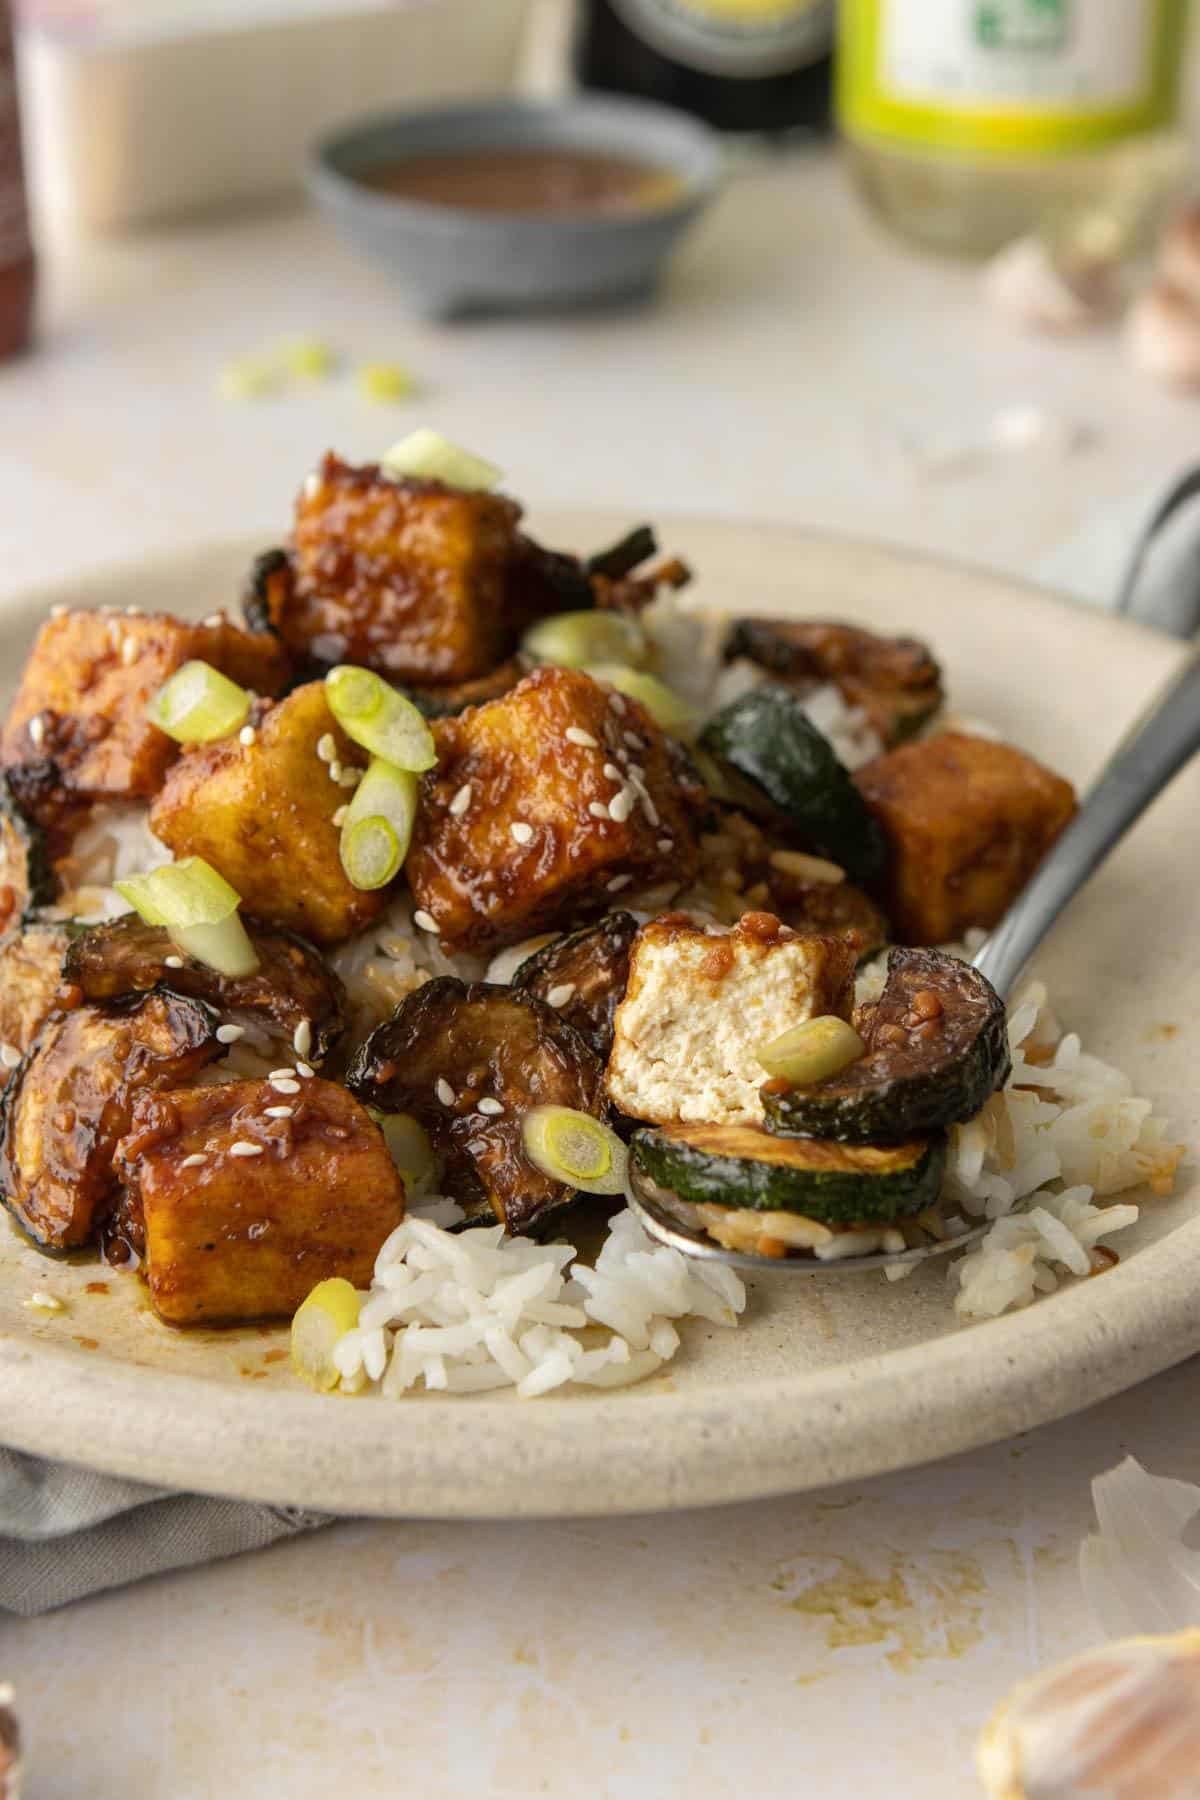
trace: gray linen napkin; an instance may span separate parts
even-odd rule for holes
[[[321,1514],[173,1493],[66,1465],[58,1465],[0,1448],[0,1611],[31,1616],[145,1577],[254,1550],[332,1521]],[[1162,495],[1157,490],[1112,510],[1039,564],[1034,573],[1041,581],[1095,604],[1116,606],[1123,586],[1119,578],[1131,545],[1153,538],[1129,611],[1144,621],[1180,636],[1191,635],[1200,623],[1200,543],[1195,518],[1200,502],[1185,502],[1159,530],[1153,523]]]

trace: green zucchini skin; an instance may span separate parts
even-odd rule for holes
[[[878,1003],[861,1009],[855,1021],[867,1044],[867,1054],[836,1077],[783,1092],[762,1091],[766,1130],[779,1135],[832,1140],[847,1144],[893,1144],[972,1119],[1007,1079],[1011,1069],[1005,1006],[986,979],[966,963],[936,951],[895,947],[889,952],[888,981]],[[904,1023],[912,996],[925,992],[935,993],[943,1003],[942,1028],[923,1041],[896,1048],[880,1040],[880,1031]]]
[[[701,733],[700,746],[750,782],[784,815],[809,844],[838,863],[856,881],[868,886],[878,881],[885,868],[888,852],[884,833],[825,737],[811,724],[799,700],[783,686],[766,685],[746,693],[717,713]]]
[[[710,1203],[753,1210],[794,1212],[830,1225],[878,1224],[917,1214],[936,1202],[941,1191],[946,1155],[944,1138],[920,1140],[888,1149],[775,1138],[756,1127],[700,1125],[642,1129],[634,1135],[630,1152],[637,1166],[655,1182],[691,1204]]]

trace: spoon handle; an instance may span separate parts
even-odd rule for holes
[[[1200,650],[1191,655],[1123,738],[1072,821],[975,957],[974,964],[1004,997],[1059,914],[1129,828],[1200,746]]]

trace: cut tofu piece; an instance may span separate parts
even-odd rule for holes
[[[457,684],[486,674],[512,651],[525,617],[510,602],[510,579],[518,553],[520,507],[493,493],[460,491],[434,481],[391,480],[376,465],[352,466],[330,454],[304,486],[297,503],[290,584],[281,587],[278,572],[271,574],[269,602],[284,640],[297,659],[324,665],[351,662],[378,670],[396,681]]]
[[[625,1115],[652,1123],[757,1124],[764,1118],[759,1091],[767,1077],[755,1053],[787,1030],[810,1019],[832,1014],[848,1018],[853,994],[855,951],[851,941],[829,936],[795,934],[771,914],[750,913],[727,932],[705,930],[685,914],[664,915],[643,927],[633,945],[629,983],[615,1019],[614,1041],[606,1072],[609,1097]]]
[[[618,894],[663,881],[681,888],[695,875],[697,854],[689,807],[663,733],[641,706],[573,669],[546,667],[534,671],[505,697],[433,725],[439,763],[423,784],[422,802],[406,870],[414,896],[448,946],[472,949],[520,939],[559,922],[573,922],[606,909]]]
[[[274,633],[251,633],[217,615],[211,623],[192,624],[164,614],[131,616],[109,609],[100,612],[72,611],[46,621],[38,635],[0,741],[0,760],[6,768],[49,765],[65,794],[87,800],[128,800],[155,794],[181,747],[146,719],[147,703],[173,672],[190,659],[204,660],[243,686],[267,696],[280,692],[290,671],[286,653]]]
[[[371,922],[387,904],[387,891],[363,892],[353,887],[342,869],[335,814],[352,796],[335,776],[364,763],[364,756],[339,729],[327,704],[323,681],[299,688],[261,716],[255,743],[246,746],[236,737],[190,750],[175,764],[151,812],[152,830],[179,857],[198,855],[213,865],[240,894],[246,912],[265,922],[294,930],[322,945],[336,944]],[[318,753],[318,745],[331,757],[327,762]]]
[[[13,1050],[25,1053],[58,1000],[64,959],[71,940],[65,927],[51,924],[32,924],[22,929],[15,929],[0,941],[0,1054],[0,1087],[10,1079]]]
[[[1009,745],[949,731],[888,753],[857,770],[854,779],[888,837],[891,854],[884,901],[899,942],[916,946],[957,941],[968,927],[989,928],[997,923],[1077,809],[1072,785]]]
[[[301,1094],[285,1098],[267,1081],[241,1081],[146,1096],[136,1107],[130,1131],[118,1147],[116,1161],[144,1230],[145,1272],[155,1310],[175,1325],[227,1323],[291,1315],[318,1281],[339,1275],[361,1289],[369,1286],[378,1249],[404,1216],[405,1192],[378,1125],[342,1086],[314,1078],[301,1082]],[[286,1104],[289,1116],[274,1116]]]

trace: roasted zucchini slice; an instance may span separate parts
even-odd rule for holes
[[[64,959],[70,943],[70,933],[64,925],[51,923],[33,923],[11,930],[0,942],[0,1047],[12,1062],[12,1051],[25,1053],[58,1000]],[[0,1062],[0,1086],[8,1081],[10,1070]]]
[[[859,1009],[854,1024],[867,1045],[866,1054],[836,1077],[808,1086],[779,1090],[770,1082],[762,1089],[767,1128],[770,1132],[856,1144],[892,1144],[972,1118],[1007,1079],[1011,1068],[1004,1003],[977,969],[955,957],[929,950],[893,948],[889,954],[887,983],[879,1000]]]
[[[288,552],[281,548],[272,548],[256,557],[247,576],[242,593],[242,611],[247,628],[253,632],[277,631],[285,611],[292,580],[292,565]]]
[[[5,771],[0,778],[0,932],[7,930],[36,908],[50,903],[56,893],[45,834],[23,812],[17,802],[9,772]]]
[[[179,951],[164,928],[149,926],[134,914],[87,930],[70,943],[63,966],[63,980],[78,985],[86,1001],[103,1002],[149,991],[162,984],[176,992],[209,1003],[225,1017],[246,1013],[316,1066],[326,1059],[345,1026],[346,998],[344,986],[317,950],[300,936],[249,918],[244,922],[261,964],[254,975],[238,979],[224,978],[212,967]]]
[[[101,1008],[87,1005],[50,1015],[4,1093],[0,1117],[0,1192],[15,1218],[42,1249],[58,1253],[86,1243],[103,1223],[117,1196],[119,1183],[112,1166],[115,1147],[128,1128],[136,1093],[185,1083],[201,1066],[225,1053],[216,1036],[218,1015],[198,1001],[159,991],[130,1004]]]
[[[784,687],[769,685],[748,692],[718,712],[703,730],[701,747],[760,791],[805,842],[834,860],[856,880],[869,885],[881,876],[886,862],[886,837],[827,740],[809,721],[798,699]]]
[[[601,1061],[607,1061],[613,1043],[613,1020],[628,983],[631,947],[640,927],[637,920],[627,912],[613,912],[592,925],[558,939],[533,954],[518,967],[512,985],[553,1007],[560,1017],[577,1030]]]
[[[726,661],[747,658],[783,681],[801,683],[832,682],[848,705],[861,709],[887,749],[913,735],[939,711],[943,701],[940,670],[924,643],[905,637],[886,637],[846,624],[812,620],[792,621],[749,617],[736,622],[725,649]]]
[[[528,1232],[548,1210],[567,1200],[570,1190],[536,1169],[523,1152],[522,1125],[524,1113],[536,1105],[565,1105],[603,1119],[607,1116],[602,1065],[580,1035],[552,1008],[527,993],[482,983],[468,985],[445,976],[430,981],[405,1000],[389,1022],[377,1029],[358,1053],[346,1078],[350,1091],[364,1103],[387,1113],[406,1112],[417,1118],[446,1162],[446,1190],[473,1215],[482,1211],[481,1200],[513,1232]]]
[[[692,1205],[715,1204],[761,1211],[797,1213],[826,1224],[850,1225],[884,1223],[918,1214],[938,1200],[945,1166],[945,1140],[922,1138],[889,1147],[855,1147],[824,1141],[773,1137],[758,1127],[690,1124],[640,1130],[633,1138],[630,1152],[635,1164],[658,1185]]]

